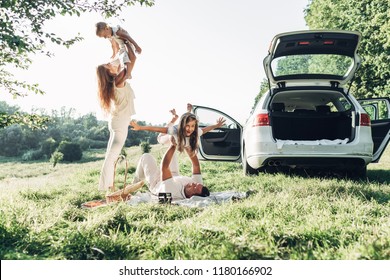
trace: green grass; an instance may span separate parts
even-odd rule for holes
[[[23,162],[0,158],[0,259],[110,259],[114,260],[127,259],[199,260],[278,259],[354,259],[390,259],[390,149],[386,150],[380,163],[369,165],[367,181],[353,181],[345,178],[305,176],[290,174],[264,174],[248,177],[244,176],[240,165],[236,163],[210,162],[201,162],[205,182],[212,191],[250,191],[250,196],[246,199],[218,204],[204,208],[190,208],[172,205],[144,204],[133,206],[122,203],[116,203],[106,207],[94,209],[81,209],[81,203],[99,198],[103,195],[96,190],[105,150],[87,152],[82,162],[68,164],[60,163],[54,169],[49,162]],[[128,177],[130,181],[141,152],[139,147],[128,148],[130,167]],[[181,172],[185,175],[190,175],[190,163],[183,155],[181,159]],[[118,167],[117,186],[121,186],[124,173],[124,164]],[[153,145],[152,152],[160,160],[165,148]]]

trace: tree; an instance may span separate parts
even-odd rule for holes
[[[30,84],[16,79],[13,74],[4,69],[9,65],[17,68],[28,69],[32,62],[30,56],[31,54],[42,53],[50,57],[53,54],[46,50],[49,42],[68,47],[83,39],[78,35],[68,40],[64,40],[53,33],[45,32],[44,27],[46,22],[58,16],[79,16],[84,13],[93,12],[100,12],[105,18],[118,17],[120,13],[125,7],[135,5],[136,2],[141,5],[152,6],[155,0],[125,0],[121,1],[111,0],[97,0],[93,1],[85,0],[38,0],[34,1],[12,0],[1,0],[0,6],[0,88],[9,94],[16,96],[23,96],[29,93],[44,94],[39,88],[39,84]],[[29,125],[31,127],[40,127],[47,123],[49,119],[36,114],[24,115],[13,113],[11,114],[0,111],[0,128],[16,123]]]
[[[58,145],[58,143],[51,137],[49,137],[41,143],[41,148],[42,154],[48,157],[49,158],[55,151]]]
[[[268,81],[267,79],[263,79],[260,85],[260,89],[258,94],[255,98],[254,103],[252,107],[252,111],[254,109],[259,100],[263,94],[269,90],[269,86]]]
[[[74,162],[72,161],[77,161],[81,160],[82,156],[82,150],[79,144],[75,143],[72,143],[68,141],[62,141],[59,145],[56,151],[63,154],[63,158],[61,158],[65,161]]]
[[[23,132],[20,126],[18,125],[11,125],[5,129],[4,133],[0,135],[0,155],[11,157],[20,155],[22,149],[23,137]]]
[[[371,97],[388,96],[390,92],[390,23],[389,16],[390,2],[381,0],[312,0],[305,11],[305,20],[310,29],[336,29],[357,31],[361,32],[362,36],[361,43],[358,51],[362,57],[362,64],[356,75],[352,88],[356,97]]]
[[[97,126],[98,126],[98,121],[95,115],[96,114],[90,113],[89,114],[82,116],[77,120],[77,123],[80,123],[83,127],[84,129],[88,130]]]
[[[23,113],[19,112],[20,108],[17,106],[9,106],[6,102],[2,101],[0,103],[0,128],[4,128],[13,124],[20,124],[22,123],[27,125],[32,128],[44,127],[44,125],[48,122],[49,118],[36,113],[32,114]],[[1,66],[1,60],[0,63],[0,83],[1,81],[1,77],[2,73]],[[0,54],[1,57],[1,51]],[[1,83],[0,86],[1,88]]]
[[[56,166],[58,162],[62,161],[64,156],[61,152],[56,152],[58,151],[54,152],[51,156],[50,161],[53,165],[54,168]]]
[[[144,155],[144,153],[148,153],[150,152],[152,148],[149,142],[147,141],[142,141],[140,144],[141,150]]]

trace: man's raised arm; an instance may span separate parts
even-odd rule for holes
[[[176,144],[175,140],[173,136],[171,136],[171,144],[170,146],[164,155],[162,160],[161,167],[161,177],[162,181],[164,181],[172,177],[172,174],[170,168],[170,164],[176,149]]]

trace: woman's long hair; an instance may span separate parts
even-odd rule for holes
[[[191,148],[191,149],[194,153],[197,150],[198,146],[198,121],[195,115],[191,113],[186,113],[181,116],[178,131],[178,139],[177,148],[179,152],[183,152],[186,144],[186,134],[185,132],[186,124],[191,121],[195,120],[195,128],[192,134],[190,135],[189,140],[189,144]]]
[[[105,113],[109,113],[110,109],[111,102],[114,98],[114,91],[115,77],[111,75],[107,69],[104,64],[97,66],[98,93],[98,95],[101,107]]]

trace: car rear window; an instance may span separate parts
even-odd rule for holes
[[[274,77],[286,76],[295,75],[330,75],[342,77],[347,76],[352,67],[354,62],[352,58],[347,56],[331,54],[304,54],[302,55],[295,55],[283,56],[276,58],[272,61],[271,66]]]

